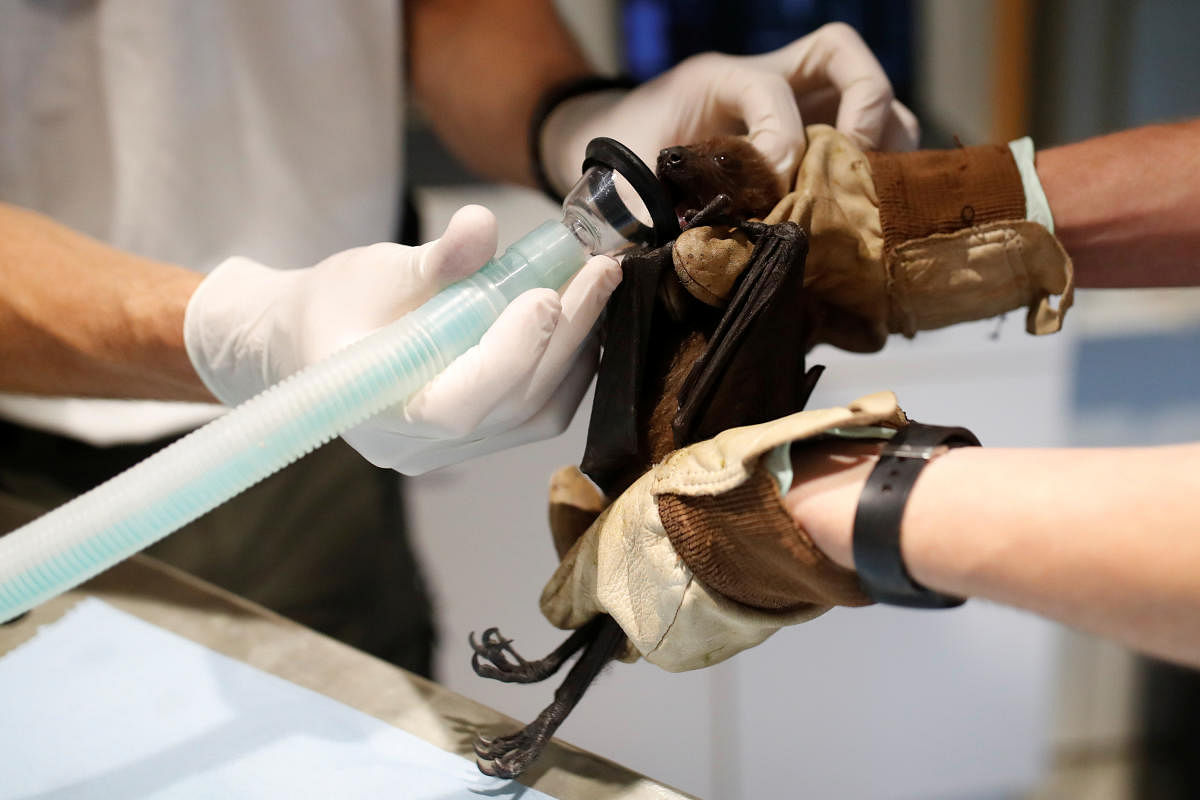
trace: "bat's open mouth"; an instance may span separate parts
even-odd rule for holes
[[[698,211],[704,207],[705,203],[696,191],[673,179],[672,175],[668,174],[659,178],[668,193],[681,229],[686,228]]]

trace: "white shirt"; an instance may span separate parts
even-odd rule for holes
[[[403,96],[401,10],[398,0],[26,0],[0,3],[0,200],[47,214],[70,227],[131,252],[206,272],[230,255],[243,255],[279,269],[306,267],[341,249],[394,238],[399,212]],[[30,397],[0,394],[0,416],[99,444],[150,439],[191,427],[219,413],[217,407],[199,404]]]

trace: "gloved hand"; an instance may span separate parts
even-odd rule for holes
[[[778,446],[815,437],[836,427],[902,426],[908,423],[890,391],[860,398],[845,408],[804,411],[768,423],[732,429],[668,455],[595,517],[603,503],[572,467],[556,475],[551,488],[551,520],[562,561],[542,593],[541,608],[548,621],[561,628],[576,629],[601,612],[613,616],[631,641],[625,658],[642,657],[671,672],[707,667],[757,644],[782,627],[807,621],[836,605],[868,605],[854,573],[830,561],[784,510],[779,482],[766,462],[779,455]],[[581,523],[590,516],[595,518],[580,536]]]
[[[1032,145],[1017,143],[1023,166],[1006,145],[908,153],[863,152],[849,138],[825,125],[808,127],[809,144],[795,177],[793,188],[763,221],[771,224],[790,219],[809,233],[803,298],[810,334],[806,347],[823,342],[860,353],[880,350],[890,332],[913,336],[917,331],[993,316],[1027,306],[1027,331],[1039,334],[1057,332],[1073,299],[1073,266],[1052,231],[1053,223],[1033,167]],[[674,266],[695,283],[729,265],[735,269],[748,258],[749,242],[717,226],[686,230],[675,242]],[[1050,296],[1059,295],[1057,307]]]
[[[894,98],[891,85],[879,63],[854,29],[843,23],[832,23],[780,49],[767,54],[744,57],[707,53],[692,57],[657,78],[630,92],[604,91],[584,95],[562,102],[545,120],[540,144],[547,178],[561,195],[578,177],[587,142],[598,136],[609,136],[622,142],[650,165],[663,147],[697,142],[722,133],[746,133],[782,180],[793,174],[805,147],[804,124],[831,122],[862,148],[910,150],[916,146],[920,128],[914,115]]]
[[[490,210],[469,205],[455,213],[441,239],[416,247],[384,243],[342,251],[307,269],[276,270],[239,256],[226,260],[205,278],[190,300],[185,317],[185,342],[191,362],[208,389],[225,404],[236,404],[412,310],[446,286],[477,271],[496,252],[497,228]],[[561,295],[550,289],[532,290],[518,297],[501,315],[477,346],[461,356],[402,407],[390,409],[345,434],[343,438],[374,464],[413,475],[468,458],[556,434],[569,422],[594,373],[598,347],[590,331],[621,275],[617,262],[601,255],[590,260]]]

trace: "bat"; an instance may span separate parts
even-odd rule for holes
[[[603,354],[581,468],[609,498],[617,496],[652,465],[673,450],[710,437],[727,428],[767,421],[801,409],[816,378],[805,373],[803,348],[788,345],[806,340],[805,320],[796,301],[802,294],[807,240],[802,228],[792,223],[769,225],[747,220],[764,216],[781,200],[775,176],[757,151],[743,138],[730,136],[661,151],[657,165],[657,175],[670,193],[683,229],[724,222],[731,223],[755,243],[754,252],[725,300],[699,299],[686,285],[673,260],[673,243],[623,260],[623,278],[606,310]]]
[[[670,195],[682,229],[719,224],[729,225],[753,242],[753,253],[725,297],[717,297],[676,268],[672,243],[624,257],[622,281],[607,305],[603,325],[604,349],[581,470],[610,498],[615,498],[652,465],[676,449],[710,437],[727,428],[770,420],[802,409],[822,368],[805,371],[806,321],[801,309],[807,239],[804,231],[791,221],[770,226],[752,219],[765,216],[782,198],[777,178],[759,153],[744,138],[727,136],[660,151],[655,171]],[[527,727],[505,737],[477,737],[475,747],[481,772],[515,778],[532,763],[605,665],[622,653],[627,640],[613,618],[601,614],[574,633],[548,656],[537,661],[525,661],[495,627],[486,630],[478,643],[471,635],[472,667],[480,676],[507,682],[530,683],[550,677],[577,653],[582,653],[547,707]],[[581,536],[589,520],[583,519],[576,526]]]

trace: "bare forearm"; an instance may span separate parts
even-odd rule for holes
[[[1057,234],[1075,262],[1079,287],[1136,287],[1200,285],[1200,163],[1200,119],[1183,123],[1149,126],[1042,151],[1037,155],[1037,169],[1053,214]]]
[[[187,302],[202,277],[185,269],[124,253],[71,230],[42,215],[0,203],[0,390],[35,394],[197,400],[213,400],[191,367],[183,344],[183,317]]]
[[[1166,658],[1200,666],[1200,492],[1200,444],[1167,447],[1082,450],[1016,450],[969,448],[951,451],[926,467],[909,497],[901,532],[902,553],[909,571],[918,582],[950,594],[982,597],[1017,606]],[[850,531],[858,494],[874,458],[866,457],[843,471],[828,471],[812,485],[797,484],[786,500],[795,517],[839,563],[851,566]]]
[[[594,72],[548,0],[415,0],[405,4],[409,79],[418,100],[442,140],[471,168],[492,179],[534,185],[527,140],[530,117],[541,95],[554,84]]]

